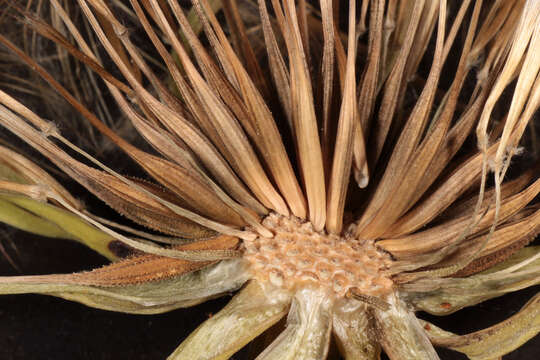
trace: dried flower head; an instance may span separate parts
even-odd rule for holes
[[[416,317],[416,310],[443,315],[540,282],[540,253],[537,246],[526,246],[540,231],[538,166],[531,161],[505,180],[512,158],[516,154],[540,102],[540,3],[536,0],[490,1],[457,1],[381,0],[340,2],[321,0],[317,6],[302,0],[259,0],[255,7],[252,2],[193,0],[190,14],[175,0],[129,0],[130,6],[121,1],[79,0],[76,5],[52,0],[46,13],[40,4],[17,2],[4,14],[12,23],[21,18],[24,29],[53,43],[66,74],[75,59],[91,86],[78,85],[73,74],[61,80],[39,62],[28,42],[24,49],[0,33],[0,43],[16,59],[30,67],[90,124],[132,159],[147,175],[145,180],[122,174],[63,135],[61,129],[11,95],[30,84],[0,88],[0,124],[135,225],[121,224],[96,216],[45,171],[9,146],[0,146],[0,221],[37,234],[80,241],[113,261],[110,265],[92,271],[70,274],[0,277],[0,294],[39,293],[61,297],[101,309],[140,314],[155,314],[193,305],[239,290],[225,308],[207,320],[179,345],[169,359],[225,359],[286,317],[286,325],[256,359],[326,359],[332,333],[344,359],[379,359],[383,350],[390,359],[439,359],[433,345],[456,349],[472,359],[495,359],[513,350],[540,332],[540,296],[534,296],[516,315],[490,328],[462,336],[452,334]],[[107,98],[148,144],[138,147],[108,122]],[[82,94],[90,88],[101,102],[97,108],[88,107]],[[135,19],[140,35],[131,35],[123,18]],[[115,250],[120,242],[131,255],[122,259]],[[77,22],[69,16],[75,11],[84,14]]]

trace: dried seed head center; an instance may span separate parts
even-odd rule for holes
[[[264,219],[263,225],[275,234],[273,238],[269,238],[262,236],[244,242],[245,250],[244,257],[249,261],[252,274],[254,278],[262,282],[271,284],[277,287],[293,291],[306,286],[319,286],[336,297],[344,297],[353,288],[355,292],[371,296],[383,296],[391,291],[393,283],[387,270],[391,260],[388,255],[376,248],[372,240],[358,240],[346,235],[335,235],[315,231],[311,223],[294,217],[286,217],[273,213]]]

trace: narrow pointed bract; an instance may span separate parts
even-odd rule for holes
[[[390,309],[386,311],[380,310],[375,310],[376,326],[378,332],[381,339],[381,345],[390,359],[416,359],[437,360],[439,358],[418,320],[405,306],[401,301],[392,294],[388,300],[390,304]]]
[[[312,359],[324,359],[328,351],[331,327],[330,304],[329,300],[325,294],[309,289],[305,289],[298,292],[295,296],[288,316],[286,328],[282,334],[262,353],[257,358],[257,360],[275,360],[279,359],[288,360],[299,359],[303,360]]]
[[[355,359],[362,360],[368,360],[379,359],[381,351],[374,329],[374,324],[372,320],[372,316],[367,312],[367,305],[360,302],[344,302],[341,304],[337,304],[332,320],[333,330],[341,352],[346,360],[351,360]]]
[[[227,359],[246,344],[282,318],[286,314],[290,300],[286,295],[281,298],[272,299],[268,298],[260,284],[254,282],[249,284],[232,299],[227,306],[204,323],[191,334],[175,351],[168,359],[173,360],[190,359]],[[228,330],[233,326],[235,331],[231,334]]]

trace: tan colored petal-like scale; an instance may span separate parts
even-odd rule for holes
[[[357,301],[346,300],[339,303],[335,304],[333,318],[332,329],[337,341],[337,344],[345,360],[376,360],[380,359],[381,347],[377,340],[373,321],[372,321],[369,307],[364,303]]]
[[[257,357],[257,360],[315,360],[324,359],[327,355],[330,339],[330,333],[332,324],[331,309],[330,310],[331,303],[326,294],[317,290],[307,289],[302,289],[295,294],[288,317],[286,329],[268,346],[266,350]]]
[[[438,360],[439,358],[420,323],[413,313],[408,310],[403,302],[395,294],[391,294],[388,300],[390,306],[388,310],[374,309],[374,313],[376,321],[376,329],[378,337],[385,352],[391,360],[411,359],[426,360]]]
[[[168,358],[168,360],[223,360],[228,358],[253,339],[286,315],[290,301],[288,296],[269,298],[259,283],[252,281],[234,297],[224,309],[213,315],[193,332]]]

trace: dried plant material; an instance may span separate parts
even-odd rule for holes
[[[45,276],[0,278],[0,293],[5,294],[32,293],[38,293],[56,296],[79,302],[89,306],[107,310],[143,314],[161,313],[177,308],[195,305],[217,295],[236,290],[248,279],[239,271],[245,265],[237,260],[230,260],[201,270],[186,274],[180,277],[176,276],[163,280],[148,281],[141,283],[102,287],[94,285],[79,285],[74,281],[69,281],[64,275],[58,276],[53,275]],[[144,264],[145,257],[139,259],[135,258],[127,261],[132,264],[139,260]],[[122,261],[113,266],[121,269]]]
[[[361,188],[366,187],[369,181],[369,173],[365,148],[365,141],[363,132],[370,128],[370,121],[373,111],[376,92],[379,78],[379,74],[381,63],[382,52],[381,47],[382,43],[383,31],[384,1],[375,1],[371,7],[370,14],[370,36],[368,52],[368,62],[365,68],[362,77],[362,81],[359,87],[358,102],[358,117],[361,127],[357,128],[355,136],[355,145],[361,147],[360,152],[355,152],[354,172],[356,181]],[[362,8],[362,16],[364,16],[368,2],[364,1]],[[360,23],[365,24],[361,19]]]
[[[417,318],[410,312],[406,308],[396,297],[392,296],[388,299],[391,301],[391,307],[388,311],[375,310],[376,325],[379,337],[382,339],[381,344],[386,353],[390,359],[439,359],[433,347],[422,328]]]
[[[518,250],[526,245],[535,238],[540,231],[540,211],[536,210],[533,214],[528,215],[529,211],[523,211],[517,214],[524,217],[520,220],[514,221],[494,231],[491,236],[488,243],[481,252],[468,266],[458,272],[453,276],[465,276],[479,272],[489,268],[505,260]],[[449,264],[459,262],[460,260],[471,256],[473,251],[476,251],[476,244],[481,243],[490,235],[484,235],[477,238],[473,238],[470,242],[459,247],[453,255],[448,257],[444,262],[437,264],[438,267],[448,266]]]
[[[408,299],[415,307],[436,315],[450,314],[464,307],[473,305],[497,296],[520,289],[538,284],[540,280],[538,273],[539,261],[534,258],[538,256],[538,246],[531,246],[519,251],[503,263],[476,275],[464,278],[452,278],[428,280],[421,280],[414,284],[408,284],[402,285]],[[527,264],[509,274],[503,271],[522,264]]]
[[[383,352],[392,360],[439,359],[434,345],[443,345],[477,359],[501,357],[539,333],[537,295],[517,315],[487,329],[460,337],[419,320],[414,312],[423,311],[442,316],[499,296],[540,283],[540,251],[530,243],[540,231],[538,160],[530,130],[540,105],[540,4],[536,1],[377,0],[354,2],[273,0],[269,2],[193,0],[191,8],[176,0],[131,0],[127,2],[95,0],[55,1],[49,3],[16,1],[5,13],[10,26],[23,28],[20,34],[0,33],[0,45],[12,61],[41,79],[52,95],[42,94],[44,109],[20,98],[37,96],[31,79],[14,79],[14,85],[0,84],[0,140],[15,135],[65,175],[84,186],[84,190],[136,224],[126,223],[88,210],[41,165],[0,144],[0,221],[40,235],[77,240],[116,262],[91,271],[70,274],[0,277],[0,294],[40,293],[60,297],[102,309],[139,314],[159,313],[196,304],[239,289],[229,304],[184,339],[168,359],[227,359],[264,332],[264,346],[249,352],[258,359],[326,359],[339,350],[346,359],[378,360]],[[76,123],[130,162],[121,167],[101,152],[81,145],[63,124]],[[132,255],[118,260],[110,244],[122,244]],[[77,118],[46,112],[53,105]],[[114,117],[123,122],[126,133],[116,128]],[[88,75],[79,83],[75,77],[82,69]],[[332,334],[339,349],[330,348]]]
[[[296,293],[291,306],[287,320],[287,327],[274,341],[268,348],[257,357],[258,360],[271,360],[284,359],[282,360],[325,358],[328,351],[331,327],[331,318],[329,309],[330,303],[325,295],[309,289],[304,289]]]
[[[0,178],[1,180],[14,182],[22,184],[29,184],[46,186],[46,187],[60,196],[66,201],[78,208],[82,207],[78,202],[67,190],[45,171],[35,164],[23,156],[8,148],[0,146]]]
[[[52,275],[24,277],[19,278],[16,282],[25,283],[40,283],[45,282],[94,286],[103,287],[114,287],[137,284],[148,282],[158,281],[191,272],[203,268],[213,262],[192,262],[180,259],[175,259],[151,255],[143,255],[122,260],[122,261],[91,271],[82,273],[65,275]],[[238,243],[238,239],[226,236],[213,238],[207,240],[176,246],[177,250],[210,250],[222,247],[234,248]]]
[[[329,232],[336,233],[340,233],[342,229],[343,215],[345,204],[353,158],[353,149],[356,133],[356,128],[360,126],[357,120],[356,89],[355,73],[356,51],[356,35],[355,30],[356,16],[355,18],[356,11],[355,2],[351,1],[349,12],[350,16],[349,21],[349,30],[347,63],[345,73],[345,79],[343,91],[343,101],[341,106],[337,131],[334,156],[331,173],[329,181],[327,217],[326,222],[326,227]]]
[[[305,201],[299,186],[294,175],[278,130],[266,105],[254,82],[250,78],[249,73],[242,67],[240,62],[236,57],[233,51],[222,32],[218,32],[220,38],[225,47],[225,51],[233,66],[242,96],[248,110],[249,115],[255,134],[254,139],[257,144],[260,144],[260,150],[267,163],[278,186],[288,201],[290,207],[295,215],[301,217],[306,217]],[[219,31],[220,29],[216,18],[209,16],[215,28]],[[263,137],[259,134],[267,134]]]
[[[377,341],[370,317],[366,310],[366,305],[359,302],[355,303],[344,302],[343,304],[338,304],[333,316],[332,324],[334,333],[341,352],[346,360],[352,360],[354,359],[365,360],[380,359],[381,348]]]
[[[287,298],[279,299],[268,299],[258,283],[249,284],[236,295],[227,306],[204,323],[189,336],[175,351],[169,358],[177,360],[198,358],[203,353],[206,358],[219,359],[227,359],[246,344],[282,318],[287,313]],[[236,327],[233,335],[228,330],[232,326]]]
[[[329,135],[330,131],[330,118],[331,104],[334,81],[334,60],[335,54],[334,13],[332,1],[326,0],[320,0],[322,20],[323,34],[323,50],[321,67],[322,77],[323,98],[322,103],[323,121],[324,135]],[[325,152],[329,152],[330,150],[327,143],[323,143],[322,146]],[[355,56],[357,51],[352,51],[351,54]],[[324,156],[331,156],[328,153]],[[327,136],[323,137],[328,140]]]
[[[440,346],[447,347],[465,354],[472,360],[487,360],[504,355],[520,346],[534,336],[538,331],[540,319],[539,308],[540,295],[537,295],[527,302],[519,312],[508,319],[487,329],[461,336],[447,333],[435,328],[433,333],[427,332],[432,342]]]
[[[481,217],[474,227],[468,229],[467,226],[471,223],[470,218],[472,213],[463,215],[456,219],[451,220],[443,224],[434,227],[430,229],[396,239],[388,239],[379,241],[379,245],[399,258],[402,253],[404,257],[412,256],[416,254],[428,252],[449,245],[447,242],[452,239],[458,240],[461,233],[466,228],[468,232],[467,236],[473,235],[479,232],[488,230],[495,217],[497,210],[492,208],[485,208]],[[506,199],[501,206],[498,214],[502,220],[510,217],[526,206],[529,202],[533,200],[540,191],[540,180],[536,180],[535,183],[531,184],[528,188],[517,194]]]
[[[291,32],[285,36],[291,37],[287,44],[289,58],[292,107],[292,116],[300,165],[308,203],[310,220],[317,229],[323,229],[326,219],[326,199],[325,180],[321,148],[319,138],[313,98],[313,91],[306,56],[306,51],[303,47],[295,6],[293,0],[286,0],[283,5],[283,10],[287,26]]]
[[[409,193],[416,187],[414,181],[419,181],[418,175],[423,173],[423,167],[427,167],[428,163],[421,155],[413,157],[415,148],[419,145],[422,131],[427,122],[428,109],[432,106],[434,99],[434,94],[442,68],[442,54],[444,38],[445,20],[445,6],[440,5],[439,22],[437,37],[437,43],[432,66],[425,86],[401,133],[385,171],[384,175],[365,212],[358,222],[357,233],[359,237],[375,238],[381,235],[377,229],[385,228],[399,216],[409,200]],[[407,181],[398,183],[398,178],[408,176],[416,176],[412,183],[404,189],[397,189],[409,185]],[[398,197],[391,196],[390,188],[394,188],[402,196]]]
[[[416,1],[412,9],[412,13],[407,14],[408,27],[396,33],[405,38],[401,39],[402,46],[396,48],[396,52],[398,52],[392,62],[397,59],[394,63],[391,71],[386,82],[382,103],[378,115],[379,119],[378,123],[373,125],[377,132],[374,136],[374,148],[372,156],[372,162],[376,163],[382,151],[392,120],[398,101],[398,97],[402,87],[402,76],[411,47],[414,40],[414,34],[415,34],[424,4],[424,1]],[[402,3],[407,3],[411,4],[411,1]]]

